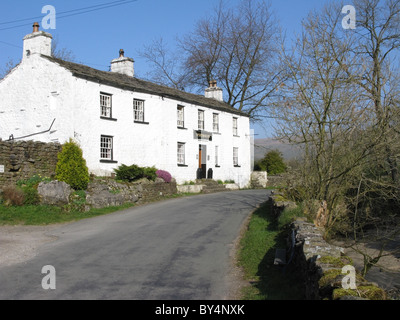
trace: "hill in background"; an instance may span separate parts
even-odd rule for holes
[[[298,147],[287,144],[272,138],[266,138],[262,139],[254,139],[254,157],[255,161],[262,159],[266,153],[272,150],[277,150],[281,152],[283,156],[283,158],[287,161],[292,159],[298,157],[299,154]]]

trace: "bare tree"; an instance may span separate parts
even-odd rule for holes
[[[75,56],[71,50],[64,48],[59,48],[59,42],[58,38],[54,37],[53,36],[52,44],[51,53],[54,58],[57,58],[62,60],[71,62],[75,62],[76,60]]]
[[[13,68],[15,68],[18,63],[15,63],[13,59],[9,58],[5,65],[5,66],[0,69],[0,79],[3,79],[6,75],[10,73]]]
[[[325,7],[322,13],[312,13],[303,23],[304,32],[298,38],[295,48],[291,53],[284,53],[282,57],[290,77],[284,87],[279,90],[284,91],[284,97],[276,105],[275,113],[278,120],[277,133],[281,139],[303,146],[304,154],[303,169],[300,173],[301,179],[305,192],[304,197],[327,201],[327,208],[330,213],[327,225],[333,224],[335,207],[341,202],[347,189],[352,183],[352,177],[357,174],[372,149],[379,141],[381,135],[372,128],[368,128],[365,124],[370,122],[370,116],[364,98],[360,93],[360,88],[350,80],[345,70],[345,65],[351,62],[346,50],[338,50],[337,46],[345,47],[340,43],[351,43],[352,36],[341,36],[341,42],[337,40],[341,34],[340,26],[342,17],[340,7],[334,3]],[[370,138],[365,140],[365,134]]]
[[[140,56],[144,58],[153,66],[153,70],[147,74],[147,78],[156,83],[172,87],[181,90],[186,90],[187,82],[187,75],[184,70],[182,70],[179,57],[177,54],[171,54],[168,46],[162,38],[153,41],[151,45],[147,46],[139,52]]]
[[[399,153],[395,151],[398,147],[396,135],[390,134],[393,129],[392,117],[397,113],[399,97],[399,71],[396,67],[396,53],[400,47],[400,0],[354,0],[357,16],[357,22],[354,39],[347,49],[348,54],[356,58],[356,63],[344,65],[347,75],[358,85],[362,88],[369,100],[376,117],[375,121],[380,130],[387,133],[383,137],[382,152],[385,156],[389,173],[394,185],[399,183],[398,163]],[[336,50],[333,44],[331,49]]]
[[[343,234],[352,235],[352,248],[364,256],[364,274],[386,254],[384,249],[391,240],[399,234],[399,218],[398,209],[400,204],[398,166],[400,143],[399,103],[400,85],[396,54],[400,45],[399,21],[400,17],[400,1],[359,0],[355,2],[358,19],[356,30],[344,30],[341,26],[342,17],[341,12],[342,4],[332,2],[320,12],[312,12],[303,25],[303,31],[293,51],[286,51],[282,56],[290,77],[282,89],[284,96],[276,105],[275,113],[279,118],[277,131],[280,137],[304,147],[303,165],[289,185],[288,192],[301,200],[314,200],[327,202],[327,230],[333,227]],[[365,239],[364,234],[371,241],[376,241],[379,249],[374,256],[357,245]],[[364,233],[367,228],[379,234],[379,238],[372,238],[371,233]]]
[[[199,92],[209,85],[211,80],[216,80],[225,93],[225,101],[240,111],[246,112],[255,119],[268,115],[264,112],[268,107],[269,100],[277,94],[276,90],[283,81],[283,71],[279,69],[278,48],[278,37],[280,30],[269,6],[263,1],[243,0],[237,8],[229,8],[226,2],[220,1],[213,14],[197,23],[194,31],[179,39],[179,51],[184,57],[181,67],[176,64],[177,59],[165,50],[164,43],[160,41],[146,49],[145,56],[155,69],[154,74],[156,81],[176,87],[189,88],[193,91]]]

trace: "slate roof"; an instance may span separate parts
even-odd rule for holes
[[[201,106],[242,116],[248,117],[248,115],[234,108],[228,104],[211,98],[182,91],[165,86],[160,85],[133,77],[113,72],[108,72],[95,69],[84,65],[66,61],[45,55],[40,55],[43,57],[71,71],[74,76],[94,82],[112,86],[125,90],[144,93],[153,94],[172,99]]]

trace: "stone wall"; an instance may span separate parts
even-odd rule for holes
[[[149,202],[167,197],[178,193],[177,186],[175,181],[166,184],[162,179],[158,179],[154,182],[144,179],[140,181],[131,183],[120,183],[111,178],[105,178],[99,179],[97,178],[89,183],[86,198],[87,209],[94,208],[99,208],[113,206],[119,206],[128,203],[136,203]]]
[[[256,189],[259,188],[266,188],[268,183],[268,175],[266,171],[253,171],[251,175],[251,187]]]
[[[3,189],[6,185],[14,184],[19,180],[26,180],[35,175],[38,175],[50,177],[54,175],[57,162],[57,156],[63,147],[59,144],[53,143],[45,143],[30,141],[16,141],[10,142],[0,141],[0,189]]]
[[[342,248],[328,244],[323,238],[321,231],[315,227],[316,226],[301,219],[299,219],[292,223],[291,227],[294,243],[294,257],[293,262],[298,272],[301,272],[304,281],[305,289],[305,298],[308,300],[317,300],[327,298],[322,287],[320,284],[320,280],[328,270],[334,269],[333,265],[326,261],[337,261],[341,258]]]
[[[306,217],[299,217],[289,226],[290,233],[288,236],[287,261],[294,266],[294,270],[299,273],[304,282],[305,294],[305,299],[310,300],[361,299],[366,299],[377,300],[386,299],[386,293],[375,284],[369,283],[357,273],[356,280],[357,290],[344,290],[342,287],[342,280],[348,274],[342,273],[343,266],[352,266],[352,260],[344,255],[344,249],[329,243],[323,237],[324,230],[307,221]],[[281,194],[273,193],[270,199],[274,213],[278,218],[285,208],[296,206],[293,202],[289,201]]]

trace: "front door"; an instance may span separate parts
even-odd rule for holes
[[[199,148],[199,169],[201,169],[200,173],[200,177],[201,179],[205,179],[207,176],[207,146],[205,145],[200,145]]]

